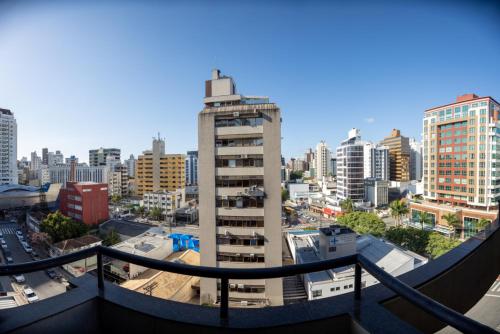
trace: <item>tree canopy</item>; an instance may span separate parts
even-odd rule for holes
[[[111,246],[120,242],[121,240],[118,233],[117,233],[115,229],[111,229],[104,237],[103,240],[103,244],[106,246]]]
[[[290,180],[292,180],[301,179],[303,176],[303,172],[301,171],[292,171],[289,176]]]
[[[402,219],[402,217],[408,214],[409,210],[405,202],[401,200],[395,200],[390,203],[389,208],[390,208],[391,216],[396,220],[397,224],[397,225],[401,225]]]
[[[460,244],[460,241],[447,238],[437,232],[426,231],[420,229],[410,228],[393,227],[386,231],[385,238],[390,241],[418,254],[426,254],[432,258],[436,258],[444,254]]]
[[[75,221],[69,217],[64,216],[59,210],[55,212],[50,214],[41,222],[40,227],[41,232],[44,232],[48,234],[53,242],[55,243],[63,240],[80,237],[88,232],[88,226],[81,222]]]
[[[351,198],[347,198],[341,202],[340,205],[343,212],[350,213],[354,211],[354,204]]]
[[[339,224],[346,226],[350,228],[359,234],[366,234],[368,233],[378,237],[384,235],[385,229],[385,224],[376,214],[372,213],[362,212],[358,211],[349,213],[338,218]]]
[[[161,209],[157,207],[153,207],[149,212],[149,216],[153,219],[155,220],[159,220],[160,219],[162,215],[162,211]]]

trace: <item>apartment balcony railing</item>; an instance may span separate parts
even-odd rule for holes
[[[113,332],[121,325],[126,329],[134,321],[152,327],[150,318],[144,320],[145,314],[155,319],[161,319],[174,330],[187,330],[196,328],[200,331],[214,332],[243,330],[255,327],[255,321],[261,325],[263,332],[272,332],[275,325],[304,332],[314,329],[333,330],[332,324],[345,322],[346,315],[352,319],[349,332],[396,332],[415,333],[420,331],[431,332],[448,325],[466,333],[497,333],[493,329],[461,314],[477,302],[489,285],[484,285],[498,275],[500,268],[500,234],[497,221],[481,234],[472,238],[439,259],[397,278],[392,276],[359,254],[340,258],[304,264],[279,267],[251,269],[236,269],[195,266],[147,258],[100,246],[54,258],[19,264],[0,266],[0,276],[19,274],[43,270],[97,255],[97,280],[86,275],[87,282],[83,286],[96,282],[97,289],[80,293],[83,302],[71,304],[68,300],[78,295],[79,286],[64,295],[58,296],[30,305],[23,306],[27,311],[9,309],[0,311],[0,332],[28,332],[43,329],[53,332],[67,330],[73,321],[73,330],[78,331],[94,322],[93,331],[109,331],[109,322],[113,322]],[[229,309],[229,279],[265,279],[285,277],[330,269],[348,265],[355,265],[355,292],[350,294],[304,303],[298,306],[291,305],[254,309]],[[211,307],[183,304],[149,297],[114,286],[104,280],[103,256],[153,269],[191,276],[220,279],[221,294],[219,311]],[[381,284],[361,290],[361,275],[363,269],[375,277]],[[471,286],[461,287],[456,284],[467,282],[474,275],[480,275]],[[455,305],[459,312],[431,298],[433,296],[445,303]],[[168,329],[156,323],[155,332]],[[95,305],[79,306],[90,301],[103,304]],[[74,308],[84,313],[75,319]],[[154,304],[154,308],[146,309],[149,303]],[[103,320],[104,313],[111,318]],[[213,318],[218,311],[218,320]],[[84,319],[85,325],[77,319]],[[460,304],[455,303],[458,296]],[[164,306],[157,303],[169,303]],[[94,296],[90,291],[96,291]]]

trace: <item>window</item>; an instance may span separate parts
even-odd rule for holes
[[[322,290],[313,290],[312,293],[313,298],[316,297],[318,297],[322,296]]]
[[[328,251],[331,252],[335,252],[336,251],[336,247],[334,246],[330,247],[329,247]]]

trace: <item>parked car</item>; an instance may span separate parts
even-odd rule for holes
[[[24,275],[20,274],[18,275],[13,275],[13,277],[17,284],[18,283],[23,283],[25,282],[25,278]]]
[[[50,269],[45,271],[48,276],[52,279],[55,279],[57,277],[57,273],[54,270]]]
[[[25,286],[23,291],[29,303],[33,303],[38,301],[39,299],[39,298],[36,294],[30,287],[26,286]]]
[[[16,234],[18,237],[22,237],[23,235],[22,231],[19,229],[16,230]]]
[[[3,234],[0,230],[0,238],[3,238]]]
[[[31,253],[32,252],[32,248],[31,247],[27,242],[24,241],[22,242],[21,243],[24,249],[27,253]]]
[[[8,246],[5,240],[4,239],[0,239],[0,242],[2,249],[7,249],[8,247]]]
[[[6,256],[5,258],[7,262],[7,264],[13,264],[14,262],[12,257],[10,256]]]

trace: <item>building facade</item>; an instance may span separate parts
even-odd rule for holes
[[[423,166],[422,151],[422,144],[413,138],[411,138],[409,142],[410,148],[410,179],[413,180],[421,181],[422,177]]]
[[[180,189],[176,191],[163,191],[147,193],[143,195],[143,205],[145,209],[150,210],[154,208],[158,208],[162,210],[162,215],[170,215],[174,214],[176,209],[182,208],[185,204],[185,193],[184,189]]]
[[[467,94],[457,98],[454,103],[429,109],[425,111],[423,123],[423,168],[424,198],[427,202],[422,204],[415,203],[411,205],[412,216],[423,210],[432,214],[434,224],[447,225],[440,215],[443,207],[452,205],[461,212],[458,215],[463,224],[463,229],[475,234],[477,221],[482,218],[489,219],[494,219],[500,195],[500,174],[497,170],[500,160],[500,124],[499,120],[500,104],[491,97],[480,97],[474,94]]]
[[[387,180],[383,180],[375,178],[365,178],[365,201],[369,201],[372,205],[376,207],[383,206],[387,205],[389,203],[388,198],[389,183]]]
[[[75,182],[87,182],[104,183],[108,183],[109,168],[105,166],[91,167],[85,164],[75,164]],[[65,184],[66,182],[71,180],[71,165],[66,164],[64,165],[52,166],[47,168],[50,181],[50,183],[58,183]]]
[[[332,172],[331,169],[331,154],[329,149],[325,141],[321,141],[316,147],[315,161],[316,163],[316,180],[320,180],[324,177],[330,176]]]
[[[409,139],[401,135],[400,130],[396,129],[393,129],[390,136],[384,139],[381,144],[389,148],[390,172],[389,171],[390,180],[393,181],[403,182],[410,181],[410,150]]]
[[[17,156],[17,124],[13,114],[9,109],[0,109],[0,184],[18,184]]]
[[[66,186],[60,190],[60,209],[63,214],[88,225],[94,225],[100,223],[109,219],[108,200],[108,185],[104,183],[84,182],[70,182],[66,182]]]
[[[185,171],[186,179],[186,185],[190,186],[194,186],[198,184],[198,151],[188,151],[187,154],[185,162],[185,166],[186,172]]]
[[[337,199],[344,200],[349,198],[356,202],[364,201],[364,149],[365,143],[361,141],[360,133],[358,129],[351,129],[348,134],[348,138],[342,142],[336,151],[337,161]]]
[[[364,178],[375,178],[388,181],[389,179],[390,168],[389,159],[389,148],[385,146],[378,145],[371,143],[365,143],[364,148]]]
[[[159,137],[153,139],[153,143],[152,150],[145,151],[138,158],[136,162],[136,194],[141,197],[144,193],[161,191],[163,190],[170,191],[185,188],[185,155],[181,154],[165,154],[165,141]]]
[[[130,159],[125,160],[124,163],[127,167],[128,173],[129,178],[135,178],[135,170],[136,160],[133,154],[131,154],[129,158]]]
[[[199,114],[199,185],[200,243],[203,248],[200,265],[225,268],[257,268],[282,266],[280,165],[281,147],[281,121],[279,108],[264,97],[246,97],[237,93],[232,78],[220,74],[219,70],[213,70],[211,80],[205,81],[205,107]],[[264,281],[244,280],[230,280],[229,301],[233,303],[268,305],[279,305],[283,303],[282,279],[269,279]],[[202,303],[215,303],[218,299],[218,285],[215,279],[201,278],[201,292],[200,299]]]
[[[117,160],[120,161],[121,152],[120,149],[114,148],[102,148],[102,147],[98,149],[89,150],[89,164],[91,167],[100,166],[106,166],[107,162],[107,157],[109,156],[113,157]]]
[[[129,182],[128,169],[126,165],[121,163],[111,166],[109,170],[110,170],[108,178],[109,191],[109,196],[117,196],[124,197],[129,194]]]

